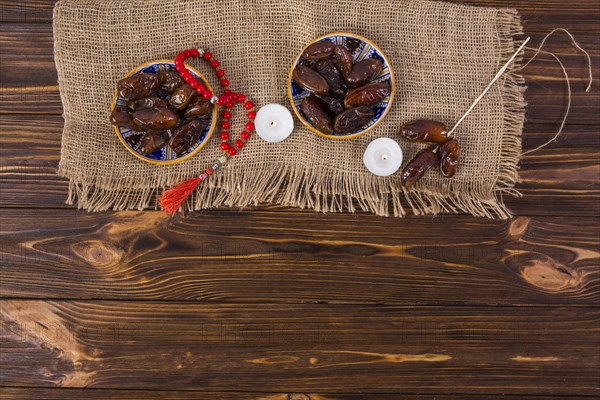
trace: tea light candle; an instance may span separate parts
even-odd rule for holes
[[[279,142],[287,138],[292,133],[294,126],[293,118],[289,110],[285,107],[279,104],[267,104],[259,110],[254,121],[256,133],[265,141],[273,143]]]
[[[386,137],[376,139],[369,143],[363,155],[363,162],[368,170],[375,175],[380,176],[387,176],[392,174],[400,168],[403,158],[403,153],[398,143],[391,139]]]

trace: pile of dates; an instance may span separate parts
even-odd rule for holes
[[[110,118],[113,125],[138,132],[142,135],[139,151],[144,154],[152,154],[168,144],[178,156],[184,154],[197,143],[200,136],[212,119],[213,106],[210,101],[197,94],[195,90],[174,70],[164,70],[156,74],[152,73],[140,72],[120,80],[118,84],[118,90],[119,96],[126,100],[126,107],[115,107]]]
[[[453,177],[457,169],[460,156],[458,142],[454,139],[449,137],[447,128],[444,124],[436,121],[428,120],[418,120],[404,124],[400,132],[404,137],[414,142],[434,144],[431,148],[421,150],[405,167],[401,173],[401,181],[404,186],[408,188],[412,186],[430,169],[437,163],[443,176],[449,178]]]
[[[379,75],[383,68],[381,61],[375,58],[363,59],[355,64],[350,50],[345,45],[337,45],[327,39],[310,45],[305,49],[297,66],[294,70],[292,76],[295,82],[311,93],[300,103],[300,110],[308,122],[322,133],[329,135],[335,134],[346,135],[357,132],[374,119],[374,111],[370,108],[391,94],[391,88],[389,84],[382,82],[371,82]]]

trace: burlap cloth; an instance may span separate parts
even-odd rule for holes
[[[196,175],[220,156],[218,130],[208,145],[192,159],[175,166],[155,166],[134,158],[119,142],[109,122],[110,106],[116,82],[135,66],[151,59],[172,58],[180,50],[194,46],[210,50],[219,58],[232,83],[232,89],[249,94],[258,107],[273,102],[289,106],[286,85],[290,65],[303,46],[315,37],[338,30],[362,34],[377,43],[390,59],[396,75],[396,100],[384,121],[367,135],[351,140],[328,140],[311,133],[296,119],[294,132],[286,141],[273,145],[254,137],[242,151],[200,187],[187,206],[196,210],[221,206],[243,206],[268,203],[308,208],[324,212],[366,210],[377,214],[401,216],[410,208],[414,213],[465,212],[478,216],[507,218],[511,214],[501,200],[504,193],[516,194],[517,166],[521,150],[520,137],[524,120],[523,80],[511,67],[455,133],[462,148],[461,166],[453,179],[444,179],[438,171],[430,171],[414,189],[406,192],[400,185],[399,172],[389,177],[376,177],[365,169],[361,157],[369,141],[385,135],[400,142],[407,163],[423,145],[409,143],[398,135],[400,125],[410,119],[423,118],[439,120],[451,127],[463,114],[517,48],[514,36],[523,33],[516,10],[472,7],[448,3],[413,0],[358,1],[340,0],[61,0],[54,9],[55,57],[65,118],[59,174],[70,179],[69,202],[88,210],[155,208],[157,195],[166,187]],[[218,83],[209,66],[196,60],[191,63],[199,68],[216,88]],[[232,131],[239,132],[242,122],[235,119]]]

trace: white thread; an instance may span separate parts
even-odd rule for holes
[[[533,149],[523,152],[521,156],[534,152],[546,146],[558,138],[564,128],[568,116],[570,112],[572,97],[572,93],[570,81],[567,71],[560,59],[554,53],[542,50],[548,38],[556,32],[561,31],[567,34],[570,38],[574,46],[586,56],[588,65],[589,82],[586,89],[586,93],[590,91],[593,82],[593,78],[591,58],[588,52],[581,47],[570,32],[563,28],[556,28],[546,35],[537,49],[525,46],[530,40],[529,36],[519,48],[499,71],[477,99],[472,104],[466,112],[458,121],[448,133],[448,136],[451,137],[453,133],[461,122],[466,118],[479,102],[484,97],[494,84],[504,73],[510,64],[524,48],[535,51],[535,54],[523,65],[516,70],[521,70],[528,66],[540,53],[551,55],[559,64],[561,68],[567,84],[567,106],[562,121],[558,130],[554,136],[550,140],[539,146]]]
[[[541,50],[545,44],[546,40],[553,34],[558,31],[561,31],[567,34],[570,38],[574,46],[580,51],[586,55],[588,65],[589,83],[586,89],[586,92],[589,92],[591,88],[593,80],[592,69],[592,65],[591,58],[588,52],[581,47],[570,32],[564,28],[556,28],[546,35],[537,49],[529,48],[527,49],[532,50],[536,50],[536,53],[531,57],[529,61],[518,69],[519,70],[523,69],[526,67],[536,58],[539,53],[542,53],[554,55],[553,53],[549,52],[545,52]]]
[[[566,123],[566,121],[570,111],[572,99],[572,92],[569,77],[566,69],[560,59],[552,52],[543,51],[542,48],[549,37],[557,31],[561,31],[567,34],[575,47],[586,55],[588,63],[589,82],[586,90],[587,94],[590,90],[593,82],[592,67],[591,59],[589,53],[579,46],[572,34],[564,28],[556,28],[545,36],[540,45],[537,49],[527,47],[528,50],[535,51],[535,54],[529,59],[530,60],[518,69],[520,70],[526,67],[536,58],[538,54],[542,53],[551,55],[559,64],[561,68],[567,84],[567,106],[559,128],[555,135],[549,140],[536,148],[528,150],[522,153],[521,156],[534,152],[545,147],[557,139],[562,132]]]
[[[554,53],[543,51],[538,48],[536,54],[537,56],[540,52],[548,54],[555,58],[555,59],[559,64],[561,68],[565,78],[567,85],[567,104],[560,127],[554,136],[549,140],[543,144],[533,149],[522,152],[521,156],[534,152],[540,149],[545,147],[551,143],[558,138],[562,131],[566,123],[567,118],[569,114],[571,106],[572,95],[570,82],[568,74],[563,64],[560,60]],[[527,63],[525,66],[529,64]],[[591,80],[590,83],[591,86]]]
[[[530,37],[527,37],[523,43],[511,57],[497,73],[495,76],[480,95],[471,105],[464,115],[459,119],[453,127],[448,133],[448,136],[451,137],[453,133],[461,122],[465,119],[491,88],[496,81],[501,77],[520,52],[525,48],[526,44],[530,41]]]

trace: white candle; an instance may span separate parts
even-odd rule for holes
[[[287,138],[292,133],[294,126],[293,118],[289,110],[285,107],[279,104],[269,104],[262,107],[258,112],[254,121],[256,133],[265,141],[274,143],[279,142]]]
[[[391,139],[383,137],[376,139],[369,143],[363,155],[363,161],[367,169],[372,173],[378,176],[387,176],[392,174],[400,168],[403,158],[403,153],[398,143]]]

